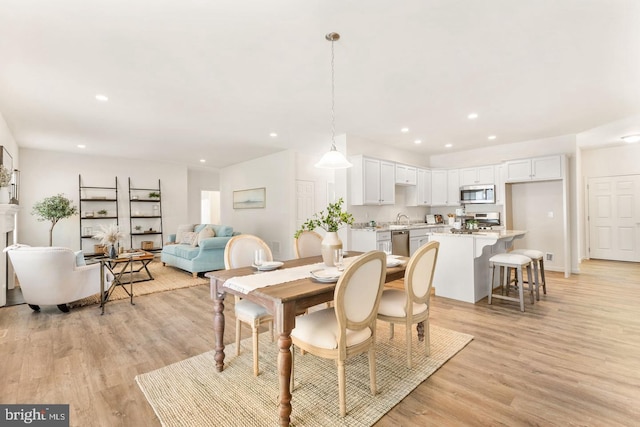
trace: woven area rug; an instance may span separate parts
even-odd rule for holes
[[[376,353],[378,394],[372,397],[369,387],[368,360],[365,353],[352,359],[346,365],[347,387],[347,417],[339,417],[338,400],[337,371],[333,361],[321,359],[309,354],[302,356],[297,351],[295,357],[295,388],[292,394],[291,426],[371,426],[413,390],[472,340],[472,336],[431,325],[431,355],[426,358],[414,335],[413,369],[407,369],[403,326],[397,326],[394,340],[388,340],[388,324],[378,321],[377,349]],[[160,420],[163,426],[277,426],[277,402],[278,390],[276,357],[278,345],[271,343],[268,332],[260,335],[260,375],[254,378],[252,367],[251,338],[241,341],[241,355],[235,358],[235,343],[225,347],[225,369],[221,374],[215,370],[214,350],[136,377],[137,382]]]
[[[133,285],[133,289],[135,297],[154,293],[206,284],[209,284],[209,279],[202,277],[194,278],[191,273],[169,266],[163,266],[157,257],[148,266],[154,280],[135,283]],[[100,303],[99,295],[97,294],[69,304],[71,308]],[[109,301],[125,299],[130,298],[121,286],[116,286],[110,296]],[[137,278],[146,278],[146,272],[134,273],[134,280]],[[125,276],[124,281],[129,279]],[[129,290],[129,285],[127,284],[127,290]]]

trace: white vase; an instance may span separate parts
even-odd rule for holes
[[[10,200],[9,190],[8,187],[0,187],[0,204],[9,204]]]
[[[333,257],[334,250],[343,248],[343,244],[339,237],[337,232],[327,232],[324,237],[321,243],[321,251],[323,260],[325,264],[330,267],[334,266]]]

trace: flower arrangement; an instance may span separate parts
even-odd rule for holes
[[[11,179],[12,178],[11,173],[4,165],[0,165],[0,187],[5,187],[9,186]]]
[[[92,238],[100,239],[100,243],[104,245],[115,245],[118,241],[124,237],[123,233],[119,231],[117,224],[113,223],[108,226],[101,225],[99,230]]]
[[[308,219],[295,234],[294,237],[298,238],[303,231],[310,231],[319,227],[328,232],[337,232],[342,225],[352,225],[354,221],[353,215],[347,212],[342,210],[343,199],[341,198],[335,203],[330,203],[327,207],[326,214],[324,210],[314,214],[313,218]]]

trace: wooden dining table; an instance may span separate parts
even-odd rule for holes
[[[292,361],[291,344],[292,346],[291,332],[295,325],[296,315],[313,306],[333,300],[336,283],[320,283],[310,278],[306,278],[259,288],[245,294],[225,286],[225,282],[232,277],[245,276],[255,274],[256,270],[253,266],[233,269],[214,271],[205,274],[210,280],[210,291],[214,306],[215,359],[217,372],[223,371],[225,358],[224,331],[225,326],[224,301],[227,293],[236,295],[264,306],[274,318],[274,327],[278,337],[277,344],[279,349],[277,359],[279,386],[279,398],[278,413],[280,426],[289,426],[292,408],[290,384]],[[405,261],[400,266],[387,268],[385,282],[390,282],[404,277],[407,258],[398,257]],[[288,268],[314,264],[323,261],[320,256],[284,261],[282,268]],[[350,251],[348,256],[356,256],[361,253]]]

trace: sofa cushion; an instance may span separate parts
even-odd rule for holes
[[[185,244],[192,245],[197,238],[198,234],[192,231],[193,232],[186,232],[182,233],[182,238],[177,242],[180,244]]]
[[[199,241],[209,238],[216,237],[215,231],[209,226],[207,226],[201,230],[198,234],[197,237],[191,245],[195,247],[199,245]]]
[[[183,233],[194,232],[194,230],[195,224],[182,224],[178,226],[178,228],[176,234],[175,242],[179,243],[183,241]]]
[[[189,244],[190,245],[182,244],[177,244],[173,245],[167,245],[163,247],[163,252],[181,258],[185,259],[190,260],[198,256],[200,249],[197,247],[193,247]]]

